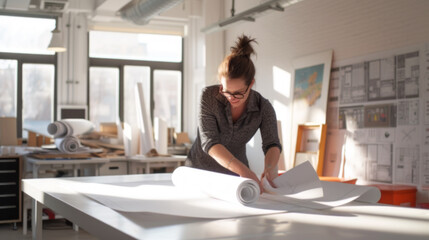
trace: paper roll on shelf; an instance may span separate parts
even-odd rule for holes
[[[49,124],[47,128],[49,134],[53,135],[55,139],[56,138],[60,138],[68,136],[74,136],[84,134],[92,131],[95,129],[95,125],[91,122],[87,120],[83,119],[62,119],[64,120],[56,121],[54,122]]]
[[[225,201],[247,205],[258,201],[260,193],[259,185],[253,180],[245,178],[224,174],[188,167],[179,167],[172,173],[172,181],[174,185],[178,187],[191,188],[191,189],[203,192],[212,197]]]
[[[154,123],[155,135],[155,141],[157,152],[160,154],[168,154],[168,130],[167,123],[164,119],[156,118],[155,119]]]
[[[55,140],[55,144],[59,150],[60,151],[66,153],[70,153],[77,152],[81,146],[78,138],[74,136],[67,136],[63,138],[56,138]]]
[[[138,126],[140,130],[140,149],[142,154],[145,154],[149,152],[153,149],[155,149],[155,146],[153,137],[153,133],[152,122],[144,100],[143,87],[142,83],[138,82],[136,85],[136,99],[137,105],[136,103],[137,110]]]

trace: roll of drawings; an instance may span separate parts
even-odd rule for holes
[[[57,121],[49,124],[47,129],[49,134],[53,135],[55,137],[53,138],[58,138],[67,136],[68,132],[72,131],[68,128],[71,128],[63,122],[59,121]]]
[[[66,153],[72,153],[78,151],[81,145],[80,146],[80,142],[78,138],[74,136],[67,136],[63,138],[56,138],[55,140],[55,144],[59,151]]]
[[[175,186],[189,188],[198,191],[203,192],[211,197],[230,202],[243,204],[244,205],[250,204],[255,202],[259,199],[260,191],[259,185],[253,180],[246,178],[224,174],[188,167],[179,167],[172,173],[172,181]]]
[[[95,129],[95,125],[91,122],[85,119],[62,119],[64,120],[56,121],[54,122],[49,124],[47,129],[49,134],[53,135],[55,139],[56,138],[61,138],[67,136],[74,136],[84,134],[92,131]]]

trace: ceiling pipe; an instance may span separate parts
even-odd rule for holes
[[[285,7],[296,3],[302,0],[270,0],[261,4],[238,14],[235,14],[234,1],[233,2],[231,12],[231,17],[221,21],[213,24],[201,29],[201,31],[207,34],[225,29],[227,27],[231,24],[241,21],[248,21],[255,22],[256,17],[260,14],[268,10],[283,11]]]
[[[138,0],[138,1],[126,6],[120,10],[120,14],[123,19],[131,21],[139,25],[144,25],[148,23],[152,18],[173,7],[182,2],[184,0]]]

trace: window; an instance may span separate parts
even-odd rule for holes
[[[100,58],[121,59],[127,59],[153,61],[174,62],[182,62],[182,39],[180,36],[160,35],[136,33],[108,32],[102,31],[90,31],[90,57]]]
[[[150,109],[150,101],[151,97],[150,92],[150,67],[132,66],[124,66],[124,92],[128,94],[124,94],[124,121],[127,122],[133,126],[137,126],[137,120],[135,100],[136,98],[135,90],[137,82],[141,82],[143,85],[143,92],[146,105],[146,109]]]
[[[97,127],[102,122],[115,122],[118,116],[119,94],[119,68],[95,67],[90,67],[90,97],[89,105],[91,109],[90,114],[90,119]]]
[[[6,60],[0,59],[0,117],[16,117],[17,85],[17,68],[18,64],[17,60]]]
[[[181,126],[181,94],[182,90],[181,85],[181,72],[177,71],[155,70],[154,73],[154,100],[155,104],[154,113],[155,117],[163,119],[167,121],[168,126],[173,127],[180,132]]]
[[[142,82],[146,106],[152,118],[156,116],[164,118],[170,127],[174,127],[177,131],[181,131],[182,127],[182,74],[183,70],[182,53],[182,38],[178,36],[131,33],[94,31],[90,31],[89,36],[89,70],[90,107],[89,111],[91,119],[99,119],[115,121],[115,116],[120,116],[121,120],[135,126],[137,125],[135,86],[137,82]],[[92,102],[101,96],[109,101],[109,110],[105,110],[100,106]],[[108,84],[116,86],[119,93],[112,89],[106,92],[99,87],[101,83],[103,87]],[[94,69],[104,69],[106,75],[101,79],[97,79]],[[117,76],[118,83],[107,82],[113,75]],[[109,114],[114,117],[109,120],[101,115]],[[114,68],[116,72],[107,74],[108,69]]]
[[[51,32],[55,27],[55,19],[9,16],[0,16],[0,52],[18,53],[39,54],[54,55],[54,52],[46,50],[51,37]]]
[[[42,122],[49,122],[53,121],[53,109],[54,87],[54,82],[55,68],[53,64],[23,64],[23,121],[24,127],[27,123]],[[26,137],[26,132],[23,132],[23,136]]]
[[[23,125],[36,121],[53,121],[55,106],[55,85],[56,57],[55,53],[47,50],[51,35],[51,31],[55,28],[56,20],[52,17],[42,17],[10,16],[0,15],[0,116],[17,117],[17,137],[26,137],[26,133],[23,129]]]

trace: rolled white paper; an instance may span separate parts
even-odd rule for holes
[[[55,144],[59,151],[67,153],[70,153],[78,151],[81,145],[80,146],[80,142],[78,138],[74,136],[67,136],[63,138],[56,138],[55,140]]]
[[[55,139],[56,138],[63,137],[67,136],[68,132],[70,132],[69,126],[63,122],[59,121],[57,121],[49,124],[47,129],[49,134],[53,135]]]
[[[212,197],[230,202],[243,204],[246,205],[254,203],[259,199],[260,191],[259,185],[253,180],[246,178],[224,174],[188,167],[179,167],[172,173],[172,181],[175,186],[189,188],[203,192]]]
[[[64,120],[56,121],[54,122],[49,124],[47,129],[49,134],[53,135],[55,139],[56,138],[59,138],[69,136],[74,136],[87,133],[92,131],[95,129],[95,125],[91,122],[85,119],[62,119]]]
[[[168,152],[168,132],[167,122],[163,119],[159,118],[155,118],[154,124],[155,134],[155,143],[157,151],[160,154],[167,154]]]
[[[143,86],[141,82],[137,82],[135,90],[136,92],[136,103],[137,101],[136,108],[137,112],[138,126],[140,130],[140,150],[142,154],[146,154],[151,150],[155,148],[153,136],[153,132],[152,123],[149,112],[144,101]]]

